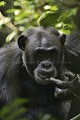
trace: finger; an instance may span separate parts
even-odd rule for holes
[[[58,79],[52,78],[50,78],[50,82],[52,82],[54,84],[56,84],[54,85],[60,88],[63,89],[69,88],[71,84],[70,83],[69,81],[62,81]]]
[[[74,98],[74,96],[70,90],[68,89],[61,89],[56,87],[55,89],[55,93],[54,94],[55,98],[59,99],[60,100],[69,100],[73,98]]]

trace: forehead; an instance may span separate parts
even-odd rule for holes
[[[41,41],[40,39],[40,44],[39,45],[43,47],[48,47],[55,46],[59,46],[59,42],[58,37],[57,37],[54,35],[49,34],[48,36],[47,33],[44,37],[43,35]]]
[[[60,41],[59,40],[59,33],[57,33],[53,30],[55,29],[50,28],[52,29],[48,28],[46,29],[40,28],[36,29],[32,29],[28,30],[29,44],[27,45],[34,47],[34,48],[39,47],[46,47],[47,48],[48,47],[57,46],[57,47],[61,45]]]
[[[32,35],[31,42],[32,43],[36,46],[34,47],[45,47],[48,48],[46,47],[58,46],[56,47],[60,46],[60,42],[58,36],[54,35],[55,34],[52,34],[48,33],[50,34],[39,32],[41,33],[38,33],[33,36]]]

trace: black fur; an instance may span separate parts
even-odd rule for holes
[[[67,61],[68,63],[71,62],[69,63],[71,64],[66,64],[66,67],[71,71],[75,73],[80,74],[80,66],[79,68],[80,64],[80,33],[76,32],[70,35],[67,35],[66,41],[65,44],[65,61]]]
[[[56,79],[60,79],[62,81],[66,81],[69,79],[66,75],[66,71],[64,68],[64,50],[63,46],[65,41],[65,36],[60,36],[60,35],[57,30],[51,27],[43,28],[45,27],[39,27],[37,28],[33,28],[29,29],[22,34],[18,39],[18,44],[15,42],[9,45],[4,46],[0,51],[0,105],[1,107],[7,103],[11,102],[14,98],[18,97],[29,98],[29,104],[26,106],[29,107],[29,111],[26,113],[26,117],[27,117],[31,120],[37,120],[37,117],[38,113],[46,113],[50,114],[55,117],[59,120],[67,120],[67,116],[68,116],[71,105],[71,99],[67,100],[60,100],[55,97],[55,92],[56,86],[50,82],[50,77],[52,77]]]

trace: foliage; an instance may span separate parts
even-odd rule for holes
[[[41,10],[38,8],[41,6],[38,5],[39,1],[40,0],[35,0],[35,2],[30,0],[30,1],[23,0],[25,1],[21,0],[14,0],[14,4],[13,2],[14,8],[8,10],[5,12],[9,14],[13,14],[13,15],[11,19],[14,21],[14,25],[18,26],[19,30],[22,31],[29,27],[36,26],[37,24],[36,25],[36,20],[37,20],[41,13]]]
[[[23,106],[27,103],[28,103],[28,100],[21,98],[16,98],[18,99],[14,99],[10,104],[4,106],[0,111],[0,119],[3,120],[30,120],[26,118],[25,119],[25,115],[22,119],[23,114],[24,116],[28,110],[28,109]],[[39,113],[37,116],[37,120],[57,120],[57,119],[53,117],[49,114],[45,114],[45,116],[43,113]],[[72,119],[70,120],[80,120],[80,114],[78,115]]]
[[[53,26],[60,30],[60,31],[65,33],[69,33],[75,30],[76,31],[80,30],[79,25],[78,25],[80,20],[78,14],[78,13],[80,10],[80,1],[72,0],[67,2],[67,0],[49,0],[51,1],[47,0],[13,0],[15,1],[10,1],[11,6],[14,6],[12,7],[11,8],[6,10],[7,11],[4,11],[11,21],[13,21],[13,24],[17,27],[19,32],[21,32],[25,30],[26,28],[39,25],[49,26]],[[5,5],[5,2],[1,0],[0,5]],[[37,21],[38,19],[38,23],[37,25]],[[2,8],[4,9],[5,6]],[[6,4],[7,6],[7,1]],[[1,24],[1,20],[0,22]],[[5,22],[4,23],[5,25]],[[14,38],[14,35],[13,36]]]
[[[52,26],[53,26],[57,28],[59,30],[65,33],[71,33],[69,32],[76,30],[74,31],[78,31],[78,29],[77,25],[75,21],[75,20],[77,16],[78,18],[77,13],[80,9],[78,6],[74,7],[70,8],[72,7],[69,8],[68,6],[63,6],[63,4],[61,4],[60,0],[58,0],[60,4],[61,5],[58,4],[50,6],[51,5],[45,5],[44,9],[46,10],[42,15],[39,20],[38,23],[41,25],[49,26],[47,25]]]
[[[0,4],[0,6],[4,6],[6,3],[7,2],[1,1]]]
[[[0,111],[0,119],[3,120],[28,120],[25,118],[20,119],[22,118],[20,118],[22,114],[23,116],[24,112],[25,114],[27,110],[26,108],[21,106],[22,105],[28,102],[26,101],[28,100],[23,99],[19,98],[21,99],[16,98],[18,99],[12,100],[14,101],[9,104],[3,107]]]
[[[29,109],[27,109],[22,105],[26,105],[24,104],[28,103],[28,100],[20,98],[16,98],[18,99],[14,99],[10,104],[4,106],[0,111],[0,119],[3,120],[30,120],[26,118],[25,119],[25,115],[28,110]],[[57,120],[54,118],[49,114],[45,114],[45,115],[42,113],[41,113],[37,115],[37,120]]]

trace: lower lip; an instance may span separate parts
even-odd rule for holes
[[[37,75],[38,78],[43,79],[47,81],[50,81],[50,78],[48,78],[40,76]]]

